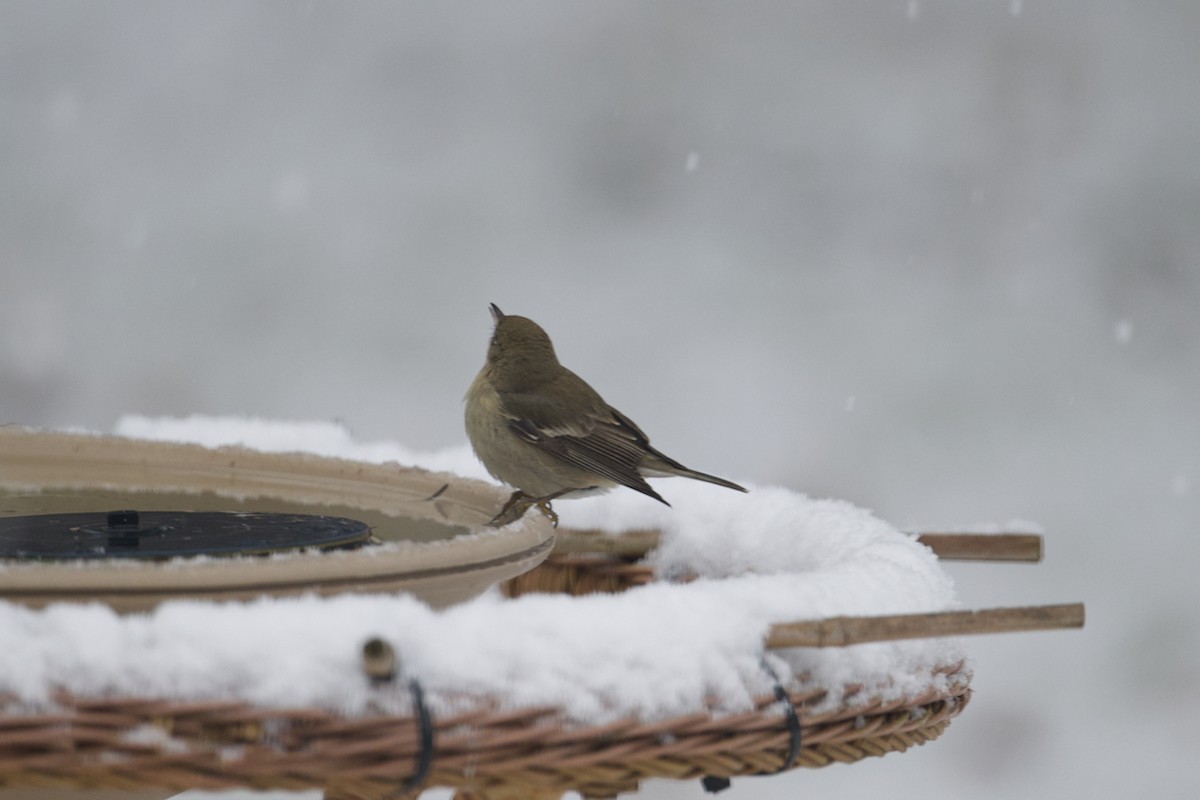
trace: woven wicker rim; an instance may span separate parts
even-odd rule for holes
[[[420,755],[420,731],[413,715],[377,715],[349,718],[320,709],[268,709],[234,701],[181,702],[133,698],[99,699],[61,695],[55,712],[23,715],[13,699],[0,704],[0,785],[105,789],[326,789],[336,796],[378,797],[397,791],[413,773]],[[683,778],[771,773],[783,768],[791,742],[781,703],[770,696],[761,698],[753,711],[721,716],[699,713],[652,723],[624,720],[600,726],[564,726],[556,708],[501,710],[484,700],[475,708],[434,719],[435,742],[431,768],[423,785],[455,786],[492,797],[517,789],[552,795],[573,789],[593,798],[633,791],[646,777]],[[937,738],[970,698],[966,675],[957,665],[946,668],[947,688],[889,702],[877,698],[855,703],[858,688],[847,690],[850,704],[815,715],[805,710],[826,694],[819,688],[789,695],[800,713],[803,745],[795,766],[815,767],[898,751]]]

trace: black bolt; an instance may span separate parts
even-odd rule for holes
[[[140,547],[140,541],[143,536],[160,536],[168,529],[164,526],[157,526],[141,527],[140,522],[140,516],[137,510],[124,510],[110,511],[107,515],[107,543],[109,547],[123,548]]]
[[[139,524],[139,513],[135,510],[118,510],[108,512],[107,517],[107,524],[109,528],[128,527],[136,528]]]

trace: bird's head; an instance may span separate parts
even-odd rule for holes
[[[554,377],[561,368],[549,337],[539,325],[526,317],[504,314],[494,303],[489,306],[496,325],[489,346],[487,360],[493,382],[500,391],[526,391],[536,388]]]

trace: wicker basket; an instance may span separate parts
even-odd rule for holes
[[[808,710],[827,695],[818,687],[760,697],[752,711],[733,714],[700,713],[651,723],[630,719],[599,726],[583,726],[565,721],[556,708],[503,710],[494,698],[474,698],[453,714],[423,718],[417,711],[348,717],[327,710],[262,708],[242,702],[185,702],[138,698],[90,698],[60,695],[55,713],[24,714],[15,699],[0,700],[0,785],[89,789],[324,789],[328,800],[416,796],[424,786],[457,786],[460,798],[558,797],[570,789],[595,799],[634,791],[647,778],[696,779],[768,774],[795,767],[816,767],[904,750],[938,737],[970,699],[969,676],[959,663],[939,668],[947,679],[921,694],[888,702],[865,696],[861,687],[845,687],[843,705],[816,714]],[[650,568],[621,557],[557,555],[535,570],[506,582],[505,592],[556,591],[576,594],[622,590],[653,578]],[[409,688],[393,683],[379,685],[379,709],[405,707]]]
[[[11,701],[0,707],[0,786],[118,789],[325,789],[327,798],[376,798],[419,794],[419,788],[406,788],[422,762],[422,732],[417,715],[381,715],[347,718],[321,709],[270,710],[237,702],[165,702],[146,699],[95,699],[61,696],[57,712],[23,715]],[[609,797],[634,790],[646,778],[728,777],[777,772],[786,765],[795,740],[785,713],[786,704],[769,695],[753,711],[721,717],[700,713],[651,724],[630,720],[590,727],[564,726],[555,709],[500,710],[485,706],[432,720],[433,748],[424,754],[429,766],[419,784],[451,786],[486,798],[556,796],[573,789],[588,797]],[[970,697],[966,674],[950,666],[950,689],[888,703],[877,701],[814,715],[804,709],[825,695],[820,689],[789,695],[801,719],[798,753],[791,766],[816,767],[899,751],[937,738]]]
[[[554,553],[536,568],[501,583],[500,588],[507,597],[515,597],[529,593],[558,593],[578,596],[595,593],[617,593],[633,587],[648,584],[656,578],[652,567],[632,557],[616,555]]]
[[[573,789],[592,799],[634,791],[648,778],[720,780],[851,761],[906,749],[938,737],[970,700],[969,674],[960,663],[940,665],[919,693],[886,701],[861,687],[780,686],[742,713],[703,712],[650,722],[630,718],[598,726],[568,720],[559,708],[506,709],[498,697],[456,697],[452,710],[430,715],[418,686],[376,672],[367,658],[363,670],[376,682],[371,710],[351,716],[328,709],[263,707],[239,700],[191,702],[150,697],[56,696],[53,710],[27,707],[18,698],[0,696],[0,789],[14,788],[136,791],[204,789],[323,789],[327,799],[414,797],[427,785],[457,787],[459,798],[553,798]],[[815,647],[938,635],[1077,627],[1083,624],[1083,607],[1079,605],[871,618],[839,618],[773,626],[765,647]],[[540,567],[503,583],[506,594],[618,592],[654,580],[653,570],[638,559],[657,543],[657,531],[638,531],[627,537],[602,537],[590,532],[562,532],[555,553]],[[995,560],[1039,560],[1040,536],[986,537],[936,534],[922,539],[941,557],[984,557]],[[444,489],[413,494],[423,505],[440,496]],[[842,701],[833,707],[825,698],[835,688]],[[361,470],[345,486],[360,487]]]

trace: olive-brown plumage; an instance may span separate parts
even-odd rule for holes
[[[559,363],[550,338],[540,326],[525,317],[504,314],[493,303],[490,308],[496,324],[485,363],[466,395],[466,429],[475,452],[492,476],[514,487],[530,501],[536,502],[610,489],[620,484],[667,503],[645,480],[646,476],[681,475],[745,492],[744,488],[722,478],[692,470],[654,449],[640,427],[606,402],[590,385]]]

